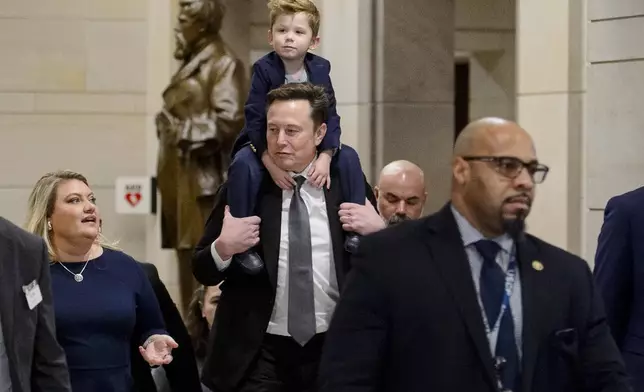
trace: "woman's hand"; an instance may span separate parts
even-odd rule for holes
[[[169,364],[173,358],[171,354],[172,349],[177,348],[178,345],[173,338],[167,335],[161,335],[157,334],[149,337],[144,345],[145,346],[139,346],[139,350],[143,358],[152,366],[156,366]]]

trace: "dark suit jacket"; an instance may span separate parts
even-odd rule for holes
[[[265,262],[265,271],[253,277],[241,271],[236,263],[232,263],[223,273],[218,270],[211,254],[211,244],[220,235],[226,202],[226,183],[220,190],[218,200],[206,225],[204,236],[198,245],[193,260],[193,272],[198,281],[205,285],[216,285],[225,279],[220,288],[222,292],[210,338],[208,354],[202,373],[202,382],[214,391],[221,392],[229,392],[234,390],[259,350],[273,310],[277,280],[281,217],[282,191],[266,176],[258,203],[259,215],[261,219],[260,234],[261,241],[255,249]],[[328,213],[336,273],[339,288],[343,288],[346,275],[350,268],[349,257],[343,248],[344,242],[344,235],[338,215],[338,208],[342,198],[337,174],[332,171],[332,188],[326,192],[326,204]],[[375,201],[370,187],[365,183],[368,197],[374,206]]]
[[[173,337],[180,346],[172,351],[173,361],[169,364],[164,366],[165,374],[172,391],[177,392],[201,392],[201,385],[195,356],[190,337],[179,312],[169,293],[160,278],[156,267],[149,263],[139,263],[150,281],[160,307],[168,334]],[[149,364],[143,359],[138,349],[139,341],[132,341],[132,374],[135,385],[135,391],[142,392],[156,392],[157,388],[152,377]]]
[[[0,315],[5,346],[9,362],[11,380],[13,392],[70,392],[71,390],[65,354],[56,339],[54,311],[52,301],[51,281],[48,252],[42,239],[26,232],[4,219],[0,217]],[[34,281],[38,283],[42,294],[42,302],[30,311],[22,288]]]
[[[621,350],[629,373],[634,377],[633,382],[635,391],[644,392],[644,192],[644,187],[613,198],[607,204],[604,216],[604,222],[598,240],[594,273],[596,283],[603,297],[609,325],[614,338]]]
[[[266,149],[266,116],[267,96],[269,92],[285,83],[285,70],[283,62],[274,51],[260,58],[253,66],[250,91],[245,106],[245,125],[237,139],[232,151],[233,155],[240,149],[250,142],[252,143],[260,157]],[[335,96],[330,77],[331,66],[328,60],[308,52],[304,60],[304,65],[308,74],[310,83],[323,86],[326,90],[329,101],[329,108],[326,134],[319,146],[320,150],[328,150],[340,148],[340,118],[337,113]]]
[[[322,392],[390,391],[394,392],[459,391],[493,392],[495,379],[489,347],[469,265],[457,225],[448,205],[435,215],[415,221],[407,222],[364,238],[327,334],[319,375]],[[583,260],[527,234],[525,241],[517,245],[522,290],[523,318],[523,392],[629,391],[624,366],[607,326],[599,297],[595,292],[589,268]],[[540,272],[532,267],[533,260],[539,260],[544,267]]]

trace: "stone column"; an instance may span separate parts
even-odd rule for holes
[[[434,210],[447,200],[449,185],[449,163],[453,139],[453,76],[454,6],[451,0],[432,1],[412,0],[402,2],[394,0],[317,0],[322,15],[321,44],[317,52],[332,62],[332,75],[341,121],[343,142],[354,147],[360,155],[364,171],[372,182],[384,164],[396,159],[408,159],[420,165],[427,174],[430,191],[429,209]]]
[[[77,170],[86,176],[99,201],[105,236],[112,240],[119,240],[119,246],[132,256],[141,259],[145,258],[145,224],[141,218],[117,214],[114,208],[115,180],[118,176],[139,175],[145,172],[145,158],[146,140],[144,135],[146,82],[147,0],[38,1],[4,0],[0,2],[0,35],[7,38],[0,40],[0,51],[4,54],[0,63],[0,155],[5,163],[0,170],[0,202],[3,207],[0,214],[18,225],[24,225],[28,196],[36,181],[47,172],[60,169]]]
[[[454,137],[453,116],[454,24],[454,2],[450,0],[375,0],[377,5],[375,12],[375,70],[374,85],[376,89],[374,96],[375,106],[375,173],[385,164],[393,160],[406,159],[417,163],[425,172],[428,183],[429,198],[426,212],[434,212],[448,200],[450,183],[450,160]]]
[[[363,169],[368,179],[372,173],[372,162],[371,158],[372,142],[371,132],[372,96],[372,4],[374,0],[319,0],[315,2],[322,15],[320,34],[321,44],[315,52],[329,60],[332,67],[331,75],[336,95],[338,112],[341,117],[342,142],[355,148],[360,156]]]
[[[550,166],[551,170],[545,183],[537,186],[537,197],[528,221],[528,230],[543,239],[577,254],[581,254],[582,244],[582,205],[583,201],[582,162],[582,107],[585,90],[584,75],[584,10],[585,2],[577,0],[518,0],[517,5],[517,28],[516,32],[517,54],[517,122],[532,135],[535,142],[538,156],[542,162]]]
[[[147,13],[148,19],[146,101],[146,109],[147,119],[145,124],[146,142],[146,163],[147,175],[155,176],[158,148],[154,117],[163,106],[162,94],[177,66],[173,57],[174,47],[173,30],[178,8],[178,0],[147,0]],[[160,232],[160,215],[146,216],[146,259],[156,265],[160,276],[176,304],[181,304],[178,276],[178,268],[174,251],[161,249]]]

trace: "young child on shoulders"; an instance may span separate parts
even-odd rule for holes
[[[318,157],[306,175],[310,183],[318,187],[330,187],[330,176],[331,164],[339,171],[343,201],[364,204],[366,199],[365,180],[357,152],[353,148],[341,144],[340,118],[336,110],[336,101],[330,77],[330,62],[308,51],[317,47],[319,40],[320,13],[312,0],[271,0],[268,4],[270,15],[269,41],[274,50],[253,64],[250,93],[245,106],[245,125],[233,148],[233,159],[228,172],[228,191],[227,198],[231,215],[238,218],[250,216],[255,213],[256,204],[265,168],[280,189],[291,189],[295,183],[291,174],[277,167],[266,151],[266,97],[268,92],[286,83],[302,83],[307,82],[325,87],[330,103],[326,134],[319,147]],[[263,262],[256,253],[251,250],[233,257],[247,273],[257,274],[263,267]],[[344,248],[353,253],[359,243],[358,236],[348,232]]]

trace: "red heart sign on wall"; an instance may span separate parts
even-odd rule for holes
[[[142,197],[141,192],[131,193],[132,192],[125,194],[125,198],[128,203],[133,207],[135,207],[140,201]]]

